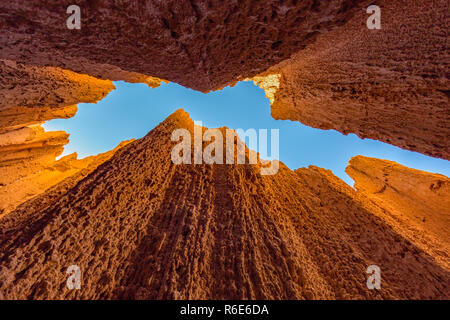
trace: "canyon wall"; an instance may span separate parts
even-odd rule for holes
[[[360,9],[343,27],[319,35],[314,42],[288,59],[268,70],[264,75],[277,75],[280,80],[273,99],[271,115],[276,119],[295,120],[316,128],[337,130],[345,134],[354,133],[360,137],[378,140],[435,157],[450,159],[450,126],[448,36],[448,17],[449,5],[447,0],[429,1],[375,1],[381,7],[381,30],[369,30],[365,24],[369,14]]]
[[[307,125],[378,140],[435,157],[450,159],[450,124],[447,32],[448,1],[380,1],[382,30],[369,30],[366,26],[368,1],[150,1],[126,2],[115,0],[78,1],[82,11],[82,29],[69,31],[66,26],[68,0],[0,2],[0,217],[0,298],[169,298],[215,299],[449,298],[449,178],[403,167],[388,161],[358,157],[352,159],[347,171],[355,180],[356,191],[324,169],[313,167],[291,171],[281,163],[280,172],[272,177],[259,175],[260,164],[240,166],[218,165],[174,166],[170,160],[170,131],[180,126],[192,131],[192,121],[180,110],[142,139],[101,155],[79,160],[75,154],[57,160],[69,138],[66,132],[44,132],[41,123],[54,118],[74,117],[79,102],[95,103],[114,89],[112,81],[141,82],[155,88],[165,79],[205,92],[250,79],[266,90],[274,118],[299,121]],[[76,263],[85,271],[82,291],[67,291],[65,267]],[[380,266],[383,273],[383,291],[367,290],[365,269],[372,263]]]
[[[384,210],[376,211],[376,215],[380,217],[390,225],[400,234],[414,243],[423,250],[434,256],[436,260],[450,270],[450,179],[444,175],[430,173],[405,167],[394,162],[360,156],[351,159],[346,171],[354,180],[356,190]]]
[[[48,138],[41,143],[46,147],[41,147],[43,155],[42,157],[31,159],[28,157],[14,165],[8,165],[0,167],[1,178],[0,181],[0,217],[7,214],[26,201],[46,191],[46,190],[70,177],[74,181],[80,180],[113,155],[116,151],[131,141],[125,141],[121,143],[114,149],[104,153],[79,159],[76,153],[70,154],[56,161],[55,158],[62,150],[59,144],[68,142],[67,135],[63,132],[51,132],[43,135],[57,139],[58,135],[62,139],[56,142],[55,152],[50,152],[51,148],[51,140]],[[18,153],[17,148],[10,153],[17,157]],[[37,150],[34,150],[34,156],[36,157]]]
[[[224,1],[212,0],[142,1],[98,0],[94,1],[80,0],[75,3],[81,8],[81,30],[69,30],[65,23],[70,15],[65,10],[74,2],[69,0],[19,0],[12,2],[1,2],[0,7],[2,34],[0,38],[0,58],[23,62],[35,65],[52,65],[104,79],[123,80],[120,75],[111,75],[111,67],[153,76],[171,81],[201,91],[216,89],[266,70],[269,67],[287,58],[301,47],[313,41],[317,34],[335,28],[348,20],[357,4],[364,1],[352,0],[317,1],[239,0]]]
[[[77,1],[81,9],[81,30],[70,30],[66,27],[67,7],[73,3],[68,0],[60,1],[21,0],[0,3],[0,24],[3,31],[0,37],[0,58],[39,66],[55,66],[103,79],[142,82],[157,85],[160,77],[200,91],[215,90],[244,79],[256,76],[277,75],[280,79],[278,91],[273,97],[272,114],[274,118],[295,120],[317,128],[337,130],[345,134],[354,133],[361,137],[380,140],[406,149],[449,160],[450,113],[448,100],[449,84],[448,77],[447,22],[448,4],[446,0],[415,1],[411,0],[387,1],[381,0],[375,3],[381,7],[381,30],[369,30],[365,24],[369,16],[365,10],[373,1],[274,1],[215,1],[211,0],[153,1],[126,2],[115,0]]]
[[[194,122],[180,109],[142,138],[118,150],[115,155],[75,185],[67,183],[53,187],[50,191],[32,199],[0,220],[0,292],[3,298],[54,299],[375,299],[448,299],[450,295],[450,271],[437,264],[433,257],[396,232],[384,221],[346,192],[350,187],[327,171],[315,168],[302,169],[294,172],[281,163],[277,174],[261,176],[262,163],[238,165],[222,164],[174,165],[170,154],[176,142],[171,141],[172,131],[182,128],[193,134]],[[376,264],[382,269],[382,290],[369,290],[366,285],[368,266]],[[71,265],[78,265],[82,273],[81,290],[68,290],[66,269]]]
[[[36,67],[9,60],[0,60],[0,134],[9,131],[56,118],[68,118],[76,115],[76,103],[94,103],[103,98],[115,88],[110,80],[102,80],[86,75],[53,67]]]
[[[76,161],[76,154],[57,161],[54,160],[63,152],[64,147],[69,141],[69,135],[63,131],[45,132],[41,125],[45,121],[56,118],[69,118],[75,115],[77,111],[76,103],[94,103],[106,96],[115,87],[110,80],[103,80],[55,67],[36,67],[8,60],[0,60],[0,215],[7,213],[25,200],[42,192],[49,187],[81,169],[82,164],[93,168],[93,163],[99,164],[104,157],[81,161]]]

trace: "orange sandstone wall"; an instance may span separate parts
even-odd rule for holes
[[[73,3],[69,0],[59,1],[21,0],[0,3],[2,35],[0,39],[0,58],[41,66],[56,66],[104,79],[145,82],[154,87],[164,78],[201,91],[214,90],[257,75],[277,74],[280,78],[278,92],[271,91],[273,117],[298,121],[317,128],[338,130],[343,133],[355,133],[361,137],[376,139],[407,149],[449,160],[450,113],[448,99],[449,88],[446,37],[448,4],[446,0],[422,0],[377,1],[381,9],[381,30],[367,30],[366,23],[368,16],[364,9],[373,1],[340,0],[328,1],[231,1],[195,0],[125,2],[116,0],[77,1],[82,11],[82,30],[69,30],[66,26],[66,8]]]
[[[394,1],[375,1],[381,8],[381,30],[369,30],[366,25],[368,15],[365,10],[360,10],[342,27],[319,35],[314,42],[278,65],[271,68],[263,75],[276,75],[280,78],[271,111],[273,118],[295,120],[319,129],[334,129],[345,134],[354,133],[360,137],[378,140],[435,157],[450,159],[450,106],[449,101],[450,83],[448,77],[449,64],[448,53],[448,0],[421,1],[398,0]]]
[[[42,122],[56,118],[68,118],[74,116],[77,110],[76,103],[82,102],[93,103],[105,97],[114,87],[110,80],[103,80],[54,67],[39,67],[27,65],[8,60],[0,60],[0,211],[0,215],[7,213],[24,201],[40,193],[85,166],[95,167],[94,163],[99,164],[101,157],[76,160],[76,155],[72,155],[55,162],[55,158],[63,152],[64,145],[69,142],[69,135],[63,131],[53,132],[47,132],[40,126]]]
[[[77,181],[92,171],[99,165],[110,158],[116,151],[131,141],[124,141],[113,150],[94,156],[78,159],[76,153],[64,157],[55,162],[55,157],[62,152],[62,144],[68,143],[67,134],[63,132],[50,132],[48,133],[42,133],[39,142],[37,137],[33,142],[34,148],[29,152],[30,145],[15,145],[8,150],[0,145],[0,216],[7,214],[13,210],[22,203],[44,192],[51,187],[70,177],[75,176],[72,179]],[[6,159],[8,154],[16,157],[14,160]],[[52,146],[53,142],[57,146]]]
[[[240,1],[199,0],[153,1],[127,1],[111,0],[95,1],[79,0],[76,4],[80,6],[82,17],[80,30],[69,30],[65,24],[69,15],[65,12],[68,6],[74,4],[71,0],[19,0],[12,2],[1,2],[0,10],[5,15],[1,26],[4,34],[0,39],[0,58],[40,65],[53,65],[105,79],[116,80],[122,79],[120,75],[112,75],[109,69],[114,68],[159,77],[201,91],[216,89],[249,76],[253,76],[288,57],[304,45],[311,42],[318,33],[328,31],[342,24],[348,19],[359,0],[307,1],[250,0]]]
[[[377,215],[381,217],[399,233],[435,257],[438,262],[450,269],[450,179],[445,176],[409,168],[390,161],[358,156],[351,159],[346,171],[354,180],[357,191],[385,210],[377,211]]]
[[[450,295],[450,272],[434,261],[433,257],[396,232],[385,222],[343,189],[353,190],[335,177],[334,183],[323,169],[304,169],[294,172],[281,163],[279,172],[274,175],[260,175],[260,165],[230,165],[224,164],[174,165],[171,160],[171,151],[175,143],[169,140],[174,129],[183,128],[192,132],[194,123],[185,112],[179,110],[142,138],[126,146],[75,185],[64,183],[22,205],[19,209],[0,219],[0,292],[3,298],[54,299],[383,299],[448,299]],[[374,263],[382,269],[382,290],[368,290],[366,268]],[[68,290],[66,268],[75,263],[82,271],[81,290]]]

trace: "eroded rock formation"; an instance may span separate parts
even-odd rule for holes
[[[313,167],[292,171],[283,165],[275,176],[260,176],[259,165],[174,165],[170,160],[170,133],[179,126],[192,131],[192,122],[184,112],[177,112],[142,139],[102,155],[79,160],[73,154],[55,162],[69,138],[65,132],[44,132],[40,124],[48,119],[73,117],[78,102],[96,102],[113,89],[112,80],[143,82],[155,88],[164,78],[201,91],[213,90],[249,78],[266,90],[274,118],[296,120],[315,127],[356,134],[449,160],[450,113],[446,30],[447,1],[377,1],[382,10],[382,30],[368,30],[365,23],[368,16],[364,9],[372,1],[150,1],[126,2],[113,0],[79,1],[82,12],[82,30],[66,29],[67,7],[72,1],[20,1],[0,2],[0,206],[0,278],[0,298],[215,298],[219,299],[424,298],[450,298],[448,177],[419,172],[385,161],[358,157],[352,160],[347,172],[356,180],[356,191],[324,169]],[[83,272],[82,290],[69,291],[66,287],[66,267],[77,263]],[[381,267],[383,291],[367,290],[365,269],[373,263]]]
[[[296,120],[310,126],[322,129],[335,129],[345,134],[356,133],[359,137],[375,139],[435,157],[450,159],[450,105],[448,100],[450,91],[447,29],[448,1],[418,1],[376,1],[381,8],[381,30],[369,30],[366,26],[366,21],[369,16],[363,9],[359,11],[342,27],[319,35],[314,43],[299,51],[289,59],[269,69],[265,74],[279,76],[280,82],[272,104],[272,116],[276,119]]]
[[[274,100],[272,114],[275,118],[295,120],[321,129],[331,129],[379,140],[436,157],[449,159],[450,149],[448,142],[450,124],[447,46],[447,26],[448,0],[417,1],[413,0],[376,1],[381,8],[381,30],[369,30],[365,24],[369,16],[365,10],[372,2],[364,0],[312,1],[231,1],[196,0],[123,2],[118,0],[78,1],[82,13],[81,30],[69,30],[66,25],[66,8],[73,3],[69,0],[60,1],[20,0],[0,3],[0,21],[2,29],[0,58],[41,66],[55,66],[104,79],[142,82],[149,75],[169,80],[197,90],[206,91],[220,88],[246,78],[274,74],[280,76],[280,88]],[[150,78],[149,83],[158,83],[159,79]]]
[[[25,204],[16,211],[0,220],[0,288],[4,298],[61,298],[94,299],[120,298],[195,299],[228,299],[421,298],[448,298],[450,294],[450,272],[435,263],[432,257],[398,234],[382,220],[335,186],[349,187],[334,177],[333,186],[327,174],[313,168],[293,172],[281,163],[277,175],[260,175],[261,164],[247,165],[175,165],[171,160],[171,151],[175,143],[169,140],[174,129],[184,128],[193,133],[193,122],[184,111],[177,111],[143,138],[121,149],[111,158],[66,193],[58,193],[58,186]],[[382,270],[383,290],[369,290],[366,286],[367,266],[378,264]],[[68,290],[66,268],[77,264],[82,271],[82,286],[80,290]]]
[[[389,224],[397,232],[414,243],[423,250],[434,256],[441,264],[450,270],[450,179],[444,175],[430,173],[408,168],[391,161],[358,156],[351,159],[346,171],[355,180],[355,188],[362,194],[384,209],[375,213]]]
[[[311,42],[317,33],[329,30],[343,24],[349,17],[358,0],[316,1],[229,1],[205,0],[149,1],[125,2],[116,0],[98,1],[78,1],[82,16],[82,26],[80,30],[69,30],[65,23],[69,16],[66,12],[67,6],[74,4],[69,0],[52,0],[44,2],[37,0],[20,0],[13,3],[1,3],[0,8],[3,34],[0,38],[1,58],[41,65],[52,65],[101,78],[114,80],[109,73],[110,66],[166,79],[200,91],[215,89],[265,70],[272,65],[287,58],[301,46]],[[106,66],[100,69],[99,64]]]
[[[110,80],[100,80],[87,75],[83,75],[53,67],[35,67],[7,60],[0,60],[0,179],[0,213],[6,213],[25,200],[43,191],[48,187],[60,181],[69,171],[62,173],[53,169],[60,164],[55,162],[55,158],[63,152],[64,145],[69,142],[67,133],[61,131],[55,132],[47,132],[40,126],[42,122],[56,118],[68,118],[74,116],[77,110],[76,102],[94,103],[108,94],[114,87]]]
[[[0,60],[0,215],[7,213],[27,199],[40,193],[80,169],[82,165],[94,169],[93,163],[98,165],[104,157],[82,161],[76,161],[73,155],[56,163],[55,158],[63,152],[64,145],[69,142],[66,132],[45,132],[39,125],[45,121],[57,118],[71,118],[77,113],[77,103],[95,103],[105,97],[109,92],[115,88],[111,80],[101,80],[85,74],[81,74],[55,67],[43,67],[20,63],[9,60]],[[122,71],[118,72],[116,68],[111,68],[108,75],[125,79],[131,82],[142,82],[153,87],[159,86],[162,80],[140,74]],[[67,163],[69,158],[71,169],[58,170],[62,163]]]
[[[62,108],[72,107],[78,103],[94,103],[103,98],[112,90],[115,88],[110,80],[102,80],[83,74],[79,74],[71,71],[53,67],[40,67],[32,66],[8,60],[0,60],[0,124],[1,128],[27,124],[34,123],[56,118]],[[73,116],[74,112],[69,112],[68,117]],[[22,119],[17,116],[23,115]]]
[[[6,133],[2,135],[4,141],[0,145],[0,189],[7,194],[10,185],[33,173],[37,173],[46,166],[54,162],[56,157],[60,155],[63,151],[63,146],[69,142],[68,138],[68,134],[62,131],[52,132],[46,132],[39,126],[31,126]],[[7,202],[2,201],[0,207],[2,211],[11,208],[12,204]]]
[[[116,151],[131,141],[125,141],[120,144],[113,150],[94,156],[78,159],[76,153],[66,156],[56,161],[54,158],[62,152],[62,146],[60,145],[68,142],[68,135],[63,132],[40,133],[40,138],[35,138],[30,143],[22,145],[15,145],[10,149],[0,147],[2,151],[0,153],[0,216],[8,213],[27,200],[46,191],[49,188],[59,183],[70,176],[72,180],[77,181],[91,172],[102,163],[110,158]],[[8,159],[8,155],[12,155],[16,159]],[[57,146],[52,146],[53,142]],[[52,148],[55,150],[51,153]]]

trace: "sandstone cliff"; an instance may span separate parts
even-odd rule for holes
[[[131,141],[125,141],[120,144],[113,150],[94,156],[78,159],[76,153],[64,157],[55,162],[55,156],[62,151],[62,147],[58,143],[54,154],[50,152],[50,148],[51,141],[48,137],[54,138],[58,135],[63,137],[63,143],[67,143],[67,134],[60,132],[51,132],[47,134],[47,140],[43,140],[44,147],[35,148],[31,151],[27,151],[25,156],[18,159],[3,159],[6,157],[4,153],[0,152],[0,217],[8,213],[27,200],[46,191],[49,188],[59,183],[69,177],[76,182],[91,172],[102,163],[110,158],[116,151]],[[19,146],[15,145],[14,150],[3,151],[10,155],[17,157],[23,153],[18,150]],[[42,149],[42,156],[36,158],[37,149]],[[29,150],[30,145],[28,144],[20,147]],[[33,144],[37,144],[37,140],[33,140]],[[28,155],[33,153],[33,158]]]
[[[49,132],[45,132],[43,128],[38,125],[22,128],[1,135],[2,141],[0,141],[0,176],[2,187],[31,173],[36,172],[45,165],[55,161],[55,158],[63,152],[63,146],[69,142],[68,138],[68,134],[62,131]]]
[[[368,30],[366,23],[368,15],[365,10],[372,2],[364,0],[343,1],[207,1],[195,0],[125,2],[116,0],[92,1],[79,1],[82,17],[81,30],[69,30],[66,26],[66,8],[73,3],[69,0],[21,0],[0,3],[2,35],[0,39],[0,58],[39,66],[55,66],[103,79],[142,82],[149,75],[169,80],[197,90],[206,91],[219,88],[256,75],[276,75],[280,77],[280,86],[274,100],[272,114],[275,118],[295,120],[322,129],[335,129],[346,134],[355,133],[362,137],[377,139],[403,148],[446,159],[450,158],[450,147],[448,143],[450,120],[448,97],[447,20],[448,4],[446,0],[418,0],[376,1],[381,8],[381,30]],[[149,78],[151,83],[160,79]]]
[[[0,197],[0,215],[7,213],[26,200],[44,191],[48,188],[82,169],[92,170],[105,159],[113,154],[114,150],[103,155],[77,160],[76,154],[64,158],[58,161],[54,159],[61,154],[65,145],[69,142],[69,135],[64,132],[45,132],[40,125],[44,121],[56,118],[68,118],[74,116],[77,110],[76,103],[94,103],[106,96],[115,87],[110,80],[101,80],[93,77],[54,67],[42,67],[32,66],[8,60],[0,60]],[[136,76],[136,80],[147,81]],[[152,85],[159,85],[159,82]]]
[[[51,0],[44,2],[37,0],[20,0],[13,3],[0,3],[3,35],[0,39],[0,58],[40,65],[52,65],[104,79],[121,80],[120,74],[112,78],[109,69],[117,68],[163,78],[200,91],[217,89],[244,77],[253,76],[288,57],[302,46],[310,42],[318,32],[324,32],[343,24],[349,17],[358,0],[315,1],[230,1],[204,0],[150,1],[126,2],[117,0],[95,1],[78,1],[82,16],[82,26],[80,30],[69,30],[66,25],[68,16],[66,8],[74,3],[69,0]]]
[[[450,160],[450,105],[448,100],[450,89],[448,74],[449,67],[448,52],[448,22],[445,18],[448,14],[448,1],[418,1],[376,1],[381,8],[381,30],[369,30],[366,25],[368,14],[363,10],[358,11],[344,26],[318,36],[315,42],[278,65],[269,69],[265,74],[280,78],[272,105],[272,116],[276,119],[296,120],[313,127],[323,129],[334,129],[345,134],[354,133],[363,138],[371,138],[392,144],[402,148]]]
[[[170,154],[175,143],[169,139],[174,129],[183,128],[193,132],[193,122],[184,111],[177,111],[143,138],[126,146],[67,192],[58,193],[58,185],[0,220],[0,290],[5,298],[32,298],[107,299],[111,298],[202,299],[304,299],[347,298],[377,299],[388,298],[450,298],[450,272],[436,264],[432,257],[394,231],[390,226],[337,188],[320,170],[303,169],[295,173],[281,163],[278,174],[261,176],[260,165],[173,165]],[[382,269],[382,290],[369,290],[366,286],[366,268],[374,263]],[[66,289],[66,267],[76,264],[82,271],[82,286],[80,290]]]
[[[162,1],[125,2],[116,0],[78,1],[82,11],[82,30],[67,30],[65,9],[72,1],[21,0],[0,2],[0,202],[0,215],[20,207],[0,219],[0,298],[258,298],[265,299],[296,298],[449,298],[448,178],[408,169],[386,161],[356,157],[347,170],[356,182],[357,192],[325,170],[313,167],[292,171],[283,165],[276,176],[260,176],[259,165],[173,165],[170,160],[170,132],[179,126],[192,130],[192,120],[179,111],[142,139],[116,151],[78,161],[74,154],[55,162],[69,138],[65,132],[44,132],[40,124],[48,119],[73,117],[78,102],[96,102],[113,89],[112,80],[143,82],[155,88],[164,78],[204,92],[249,78],[266,90],[274,118],[296,120],[315,127],[356,134],[449,160],[450,115],[446,28],[447,1],[377,1],[382,10],[382,30],[367,30],[365,9],[372,1]],[[73,291],[65,289],[66,267],[77,263],[83,271],[83,290]],[[381,266],[383,291],[367,290],[365,268],[372,263]]]
[[[445,176],[421,171],[408,168],[391,161],[358,156],[351,159],[346,171],[355,180],[355,189],[385,210],[375,212],[397,232],[414,243],[423,250],[434,256],[441,264],[450,270],[450,179]]]
[[[75,73],[75,72],[54,67],[38,67],[12,61],[8,60],[0,60],[0,94],[2,98],[0,102],[0,111],[2,112],[10,108],[18,108],[23,107],[33,109],[37,109],[37,111],[43,113],[42,108],[57,108],[70,106],[79,103],[94,103],[106,96],[109,92],[115,88],[110,80],[100,80],[88,75]],[[43,121],[47,119],[35,119]]]
[[[38,67],[26,65],[7,60],[0,60],[0,210],[0,214],[8,212],[27,199],[43,191],[48,187],[57,183],[71,171],[66,171],[62,176],[60,171],[54,171],[55,158],[61,154],[65,145],[69,142],[67,133],[61,131],[55,132],[45,132],[40,124],[44,121],[56,118],[68,118],[74,116],[77,110],[76,103],[81,102],[92,103],[98,101],[108,94],[114,87],[110,80],[100,80],[87,75],[83,75],[53,67]]]

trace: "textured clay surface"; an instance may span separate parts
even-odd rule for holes
[[[97,102],[115,88],[111,81],[143,82],[154,88],[165,79],[205,92],[250,79],[265,90],[275,118],[296,120],[317,128],[332,129],[382,141],[436,157],[449,159],[450,115],[448,99],[448,0],[412,1],[376,1],[382,11],[382,30],[367,30],[365,9],[372,1],[337,0],[333,1],[215,1],[211,0],[143,1],[98,0],[76,2],[82,9],[82,30],[66,29],[67,9],[73,0],[20,0],[0,2],[0,245],[0,299],[349,299],[450,299],[449,227],[449,178],[413,170],[388,161],[360,157],[352,158],[347,171],[356,181],[354,190],[327,170],[311,166],[292,171],[282,164],[278,173],[269,177],[260,174],[261,165],[174,165],[171,160],[171,133],[178,127],[193,131],[193,122],[185,112],[179,110],[143,138],[101,155],[78,160],[74,154],[55,161],[69,139],[66,132],[44,132],[40,124],[48,119],[73,117],[79,102]],[[78,264],[83,275],[80,291],[66,288],[67,267]],[[368,290],[366,268],[372,264],[381,268],[382,290]]]
[[[261,165],[230,165],[224,164],[176,165],[171,162],[171,149],[176,144],[169,139],[174,129],[183,128],[193,132],[193,121],[180,109],[144,137],[118,150],[115,155],[74,186],[67,180],[0,219],[0,291],[4,298],[146,299],[297,299],[354,298],[369,299],[398,298],[433,299],[450,297],[450,272],[435,262],[434,258],[397,233],[388,225],[345,191],[353,189],[324,170],[316,168],[303,169],[293,172],[281,163],[277,175],[260,175]],[[366,287],[367,267],[373,263],[381,267],[383,290],[370,290]],[[66,289],[66,268],[78,264],[82,273],[81,290]]]
[[[0,60],[0,133],[19,127],[37,123],[56,118],[65,118],[72,117],[76,112],[76,103],[94,103],[104,98],[109,92],[115,88],[111,81],[97,79],[93,77],[54,67],[35,67],[7,60]]]
[[[450,270],[450,179],[444,175],[430,173],[408,168],[391,161],[358,156],[351,159],[346,171],[354,180],[356,189],[385,210],[376,213],[400,234],[414,243],[423,250],[434,256],[441,264]]]
[[[311,42],[318,31],[329,30],[343,23],[351,14],[351,10],[358,1],[339,0],[332,3],[309,1],[281,3],[277,1],[256,2],[252,1],[141,1],[137,2],[115,1],[76,1],[81,8],[82,30],[69,30],[66,25],[67,16],[66,9],[73,1],[19,1],[0,2],[0,98],[0,173],[9,183],[53,165],[54,158],[61,153],[68,137],[62,132],[41,134],[33,125],[55,118],[68,118],[75,115],[77,103],[98,101],[114,88],[111,81],[120,80],[145,83],[156,88],[162,80],[153,76],[169,79],[195,89],[206,91],[217,88],[263,71],[272,65],[286,58],[296,50],[298,44]],[[11,208],[12,204],[4,202],[0,207]]]
[[[45,192],[48,188],[57,184],[70,176],[76,182],[91,172],[99,165],[110,158],[118,149],[126,145],[129,141],[123,142],[113,150],[94,156],[78,159],[76,153],[64,157],[55,162],[55,154],[49,153],[49,140],[45,140],[43,150],[44,156],[36,159],[25,158],[7,165],[1,165],[6,161],[0,161],[0,216],[8,213],[27,200],[41,193]],[[14,156],[18,155],[18,149],[11,151]],[[29,144],[22,147],[28,148]],[[34,149],[33,154],[38,153]],[[64,138],[64,143],[68,140]],[[83,174],[78,175],[79,171]],[[4,155],[0,152],[0,156]],[[49,134],[54,135],[54,133]]]
[[[277,75],[280,79],[271,112],[274,118],[295,120],[316,128],[337,130],[345,134],[354,133],[363,138],[371,138],[392,144],[402,148],[450,160],[450,144],[449,63],[448,22],[449,4],[447,0],[414,1],[410,0],[376,1],[381,8],[381,30],[368,30],[366,20],[370,15],[361,9],[342,27],[319,35],[314,42],[288,59],[268,70],[265,75]]]
[[[68,134],[62,131],[44,132],[44,129],[38,125],[34,125],[3,134],[0,146],[0,176],[2,187],[6,184],[21,178],[31,172],[37,172],[39,169],[52,162],[63,152],[63,146],[69,142]]]
[[[403,148],[450,160],[450,114],[448,98],[449,86],[448,31],[448,0],[417,0],[376,1],[381,8],[381,30],[369,30],[366,25],[367,17],[366,8],[373,2],[364,0],[302,1],[292,0],[238,1],[192,0],[162,1],[122,1],[116,0],[76,1],[81,9],[81,30],[69,30],[66,25],[68,6],[74,3],[70,0],[21,0],[0,2],[0,25],[2,32],[0,39],[0,58],[39,66],[55,66],[104,79],[146,83],[156,87],[163,78],[203,92],[218,89],[237,81],[256,76],[275,75],[280,78],[279,91],[272,90],[268,95],[273,102],[272,115],[277,119],[290,119],[321,129],[335,129],[343,133],[355,133],[360,137],[380,140]]]
[[[58,170],[62,162],[55,162],[55,158],[63,152],[64,145],[69,142],[69,135],[63,131],[53,132],[45,132],[40,125],[44,121],[56,118],[68,118],[74,116],[77,110],[76,102],[93,103],[105,97],[114,87],[111,81],[97,79],[93,77],[54,67],[39,67],[27,65],[8,60],[0,60],[0,215],[8,212],[27,199],[43,191],[50,186],[56,184],[83,164],[87,164],[90,160],[77,162],[73,170]],[[75,160],[72,155],[69,160]]]
[[[90,1],[84,0],[77,1],[82,13],[80,30],[69,30],[65,24],[69,14],[65,13],[68,6],[74,4],[72,0],[19,0],[12,2],[0,2],[0,25],[2,29],[0,58],[40,65],[52,65],[105,79],[118,80],[105,73],[112,65],[125,70],[158,77],[201,91],[217,89],[244,77],[254,76],[286,58],[303,46],[311,42],[318,33],[330,30],[344,23],[350,16],[354,7],[363,1],[353,0],[315,1],[311,0],[300,1],[292,0],[287,1],[269,0],[262,1],[242,0],[221,1],[217,0],[137,1],[103,0]]]

